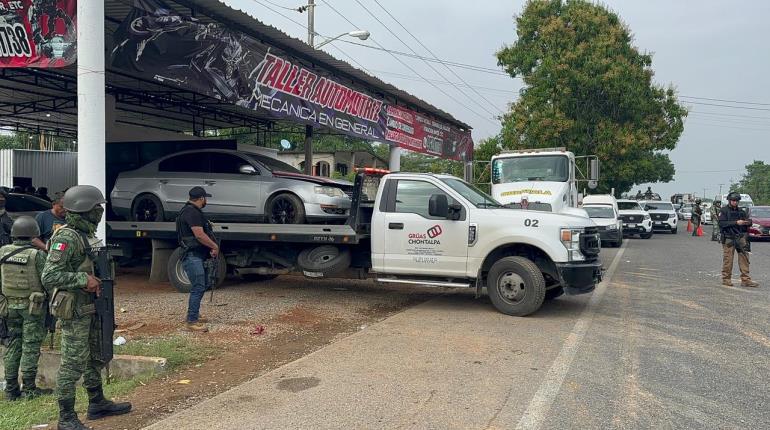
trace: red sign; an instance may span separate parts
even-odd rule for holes
[[[415,112],[405,108],[387,105],[387,121],[386,140],[406,149],[413,151],[444,158],[465,161],[471,161],[473,157],[473,144],[470,131],[457,129],[443,121],[434,120],[427,116]]]
[[[0,67],[24,67],[53,68],[64,67],[74,63],[76,59],[76,0],[0,0]]]

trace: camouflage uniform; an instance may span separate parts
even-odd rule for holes
[[[40,395],[35,383],[41,346],[46,334],[44,297],[39,297],[41,305],[36,315],[30,314],[30,294],[44,292],[39,279],[45,264],[45,253],[31,247],[15,254],[2,267],[2,292],[8,302],[8,314],[6,318],[9,340],[4,356],[4,362],[6,385],[6,397],[12,401],[20,395],[18,376],[19,370],[21,370],[25,398]],[[0,247],[0,259],[20,248],[28,248],[32,246],[30,240],[16,240],[12,244]]]
[[[712,223],[712,232],[711,241],[721,241],[721,230],[719,226],[719,217],[720,207],[715,204],[712,204],[710,211]]]
[[[54,288],[73,292],[75,296],[75,316],[69,320],[61,320],[62,345],[61,349],[62,361],[57,377],[57,397],[61,400],[75,400],[75,383],[83,376],[83,386],[87,389],[101,387],[101,370],[104,364],[97,360],[94,348],[98,336],[93,295],[84,290],[87,284],[87,276],[89,272],[90,260],[86,254],[85,244],[81,232],[85,234],[89,241],[94,240],[95,225],[82,218],[79,214],[67,213],[67,226],[60,228],[50,241],[51,246],[42,277],[43,284],[50,289]]]

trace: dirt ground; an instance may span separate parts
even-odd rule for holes
[[[212,303],[206,293],[200,313],[210,320],[210,333],[194,334],[185,331],[184,320],[188,295],[177,293],[169,283],[149,283],[145,269],[123,269],[119,274],[116,287],[116,316],[119,332],[130,342],[161,336],[188,336],[219,349],[221,353],[201,364],[184,367],[152,380],[121,400],[132,401],[135,410],[130,414],[91,423],[101,429],[139,429],[177,411],[188,407],[308,354],[404,309],[446,292],[441,289],[382,286],[370,281],[313,280],[292,276],[284,276],[268,282],[244,283],[236,279],[229,280],[216,291]],[[180,380],[190,380],[188,384],[179,384]]]

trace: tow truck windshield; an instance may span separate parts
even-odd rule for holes
[[[539,155],[537,156],[521,156],[506,158],[499,158],[494,161],[492,167],[492,182],[496,184],[527,181],[540,181],[565,182],[569,180],[569,161],[568,157],[560,155]]]
[[[490,196],[477,188],[461,180],[454,178],[444,178],[441,180],[461,195],[471,203],[478,208],[503,208],[505,207]]]

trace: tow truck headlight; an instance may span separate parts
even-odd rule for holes
[[[580,249],[580,235],[583,231],[580,229],[572,229],[564,228],[560,230],[560,238],[562,243],[568,251],[569,260],[579,260],[583,258]]]
[[[327,186],[316,186],[314,189],[316,194],[322,194],[331,197],[345,197],[345,193],[340,189],[335,187]]]

